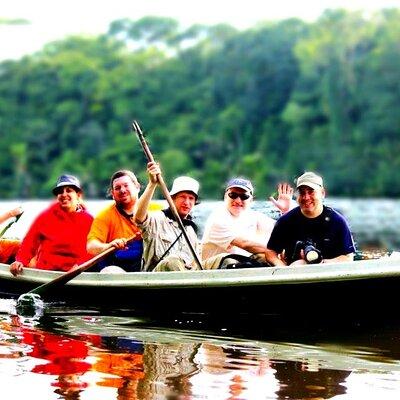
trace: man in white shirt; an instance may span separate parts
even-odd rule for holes
[[[260,212],[251,209],[251,204],[253,200],[254,189],[252,183],[248,180],[244,178],[233,178],[228,183],[225,190],[223,205],[212,212],[207,220],[202,241],[202,259],[205,260],[218,254],[225,253],[236,254],[248,256],[252,254],[260,254],[262,260],[264,258],[267,244],[275,222],[272,218]],[[287,184],[278,184],[278,200],[270,199],[283,214],[289,210],[293,193],[293,189]]]

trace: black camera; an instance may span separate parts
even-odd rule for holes
[[[320,250],[316,248],[315,243],[310,239],[308,239],[304,241],[297,241],[295,247],[293,259],[294,260],[301,258],[300,255],[301,250],[303,250],[304,254],[304,258],[307,263],[310,264],[317,264],[321,262],[323,258]]]

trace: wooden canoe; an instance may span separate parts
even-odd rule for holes
[[[42,296],[46,302],[65,302],[69,305],[76,305],[144,310],[192,312],[275,313],[301,314],[305,312],[317,316],[321,314],[341,315],[354,312],[358,314],[370,315],[374,313],[395,312],[400,286],[400,260],[393,257],[344,263],[311,265],[305,266],[257,268],[225,270],[211,270],[179,272],[148,272],[116,274],[107,274],[84,272],[69,282]],[[60,272],[25,269],[23,274],[17,277],[10,275],[8,264],[0,264],[0,296],[16,298],[20,295],[59,276]]]

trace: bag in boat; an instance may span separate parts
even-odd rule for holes
[[[259,261],[256,258],[257,255],[247,256],[236,254],[229,254],[221,259],[219,269],[231,269],[254,268],[258,268],[271,266],[268,263]]]

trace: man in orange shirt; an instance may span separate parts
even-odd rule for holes
[[[140,186],[134,173],[128,170],[119,170],[111,176],[109,191],[114,201],[99,213],[94,220],[87,239],[87,249],[90,254],[95,255],[100,253],[111,247],[115,247],[116,251],[100,263],[100,269],[104,272],[133,272],[139,270],[143,248],[141,237],[127,245],[127,239],[141,232],[134,222],[134,215]],[[118,268],[102,268],[110,265],[120,267]]]

